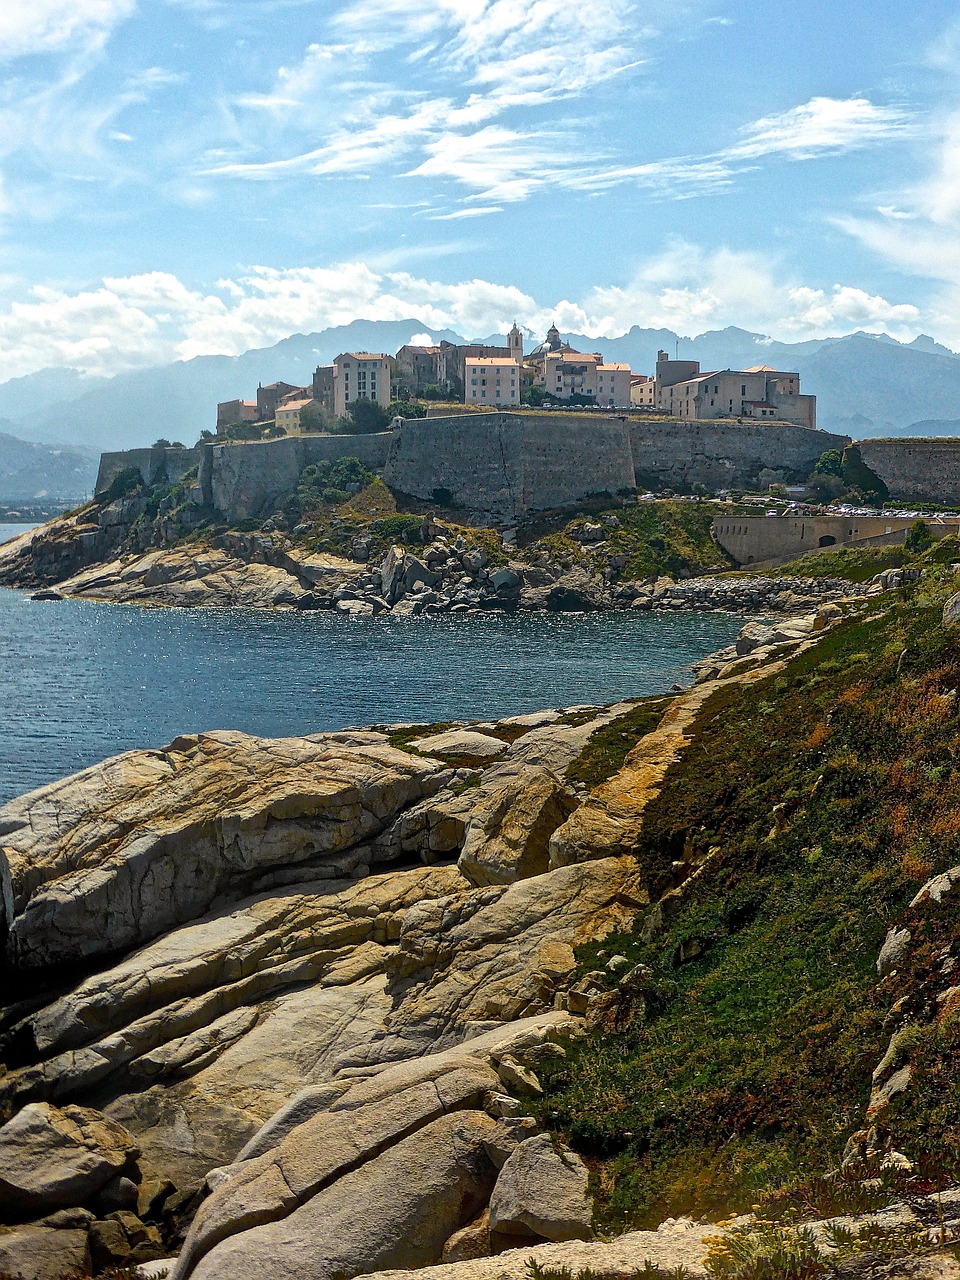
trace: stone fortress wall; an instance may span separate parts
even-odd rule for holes
[[[529,511],[566,505],[593,494],[649,487],[687,489],[699,482],[711,488],[761,487],[777,481],[803,481],[825,449],[842,449],[850,443],[848,437],[785,423],[681,422],[550,411],[545,413],[493,413],[401,420],[392,431],[372,435],[287,437],[272,441],[223,444],[208,441],[190,449],[142,449],[102,455],[96,491],[101,494],[120,470],[136,466],[148,483],[171,482],[198,466],[200,497],[229,520],[267,516],[294,487],[304,465],[345,456],[356,456],[398,490],[429,500],[442,492],[453,505],[508,521]],[[960,503],[960,440],[897,439],[860,442],[861,458],[887,485],[893,497]]]
[[[879,438],[859,442],[860,455],[864,463],[883,479],[891,495],[906,501],[932,501],[947,505],[960,504],[960,438],[915,438]]]

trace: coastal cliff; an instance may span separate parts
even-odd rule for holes
[[[0,1032],[0,1268],[50,1280],[63,1270],[171,1258],[176,1279],[257,1275],[321,1280],[439,1266],[436,1280],[522,1278],[530,1258],[545,1268],[686,1268],[684,1274],[722,1276],[723,1250],[797,1244],[792,1204],[823,1220],[845,1212],[849,1239],[819,1229],[816,1276],[872,1245],[918,1256],[949,1239],[960,1213],[953,1191],[952,1045],[955,849],[952,758],[959,654],[949,566],[935,564],[897,594],[857,598],[771,629],[749,624],[735,648],[704,664],[694,687],[674,697],[556,710],[478,724],[377,726],[275,741],[222,732],[181,737],[161,751],[127,753],[2,808],[4,1003]],[[765,1186],[758,1215],[721,1228],[704,1219],[749,1209]],[[594,1232],[628,1228],[612,1243],[593,1243]]]

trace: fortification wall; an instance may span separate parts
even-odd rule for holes
[[[697,482],[713,489],[766,486],[775,482],[799,482],[806,479],[823,451],[843,448],[850,442],[848,437],[785,423],[742,423],[730,421],[648,421],[633,419],[628,425],[638,485],[655,484],[687,489]]]
[[[446,490],[455,505],[505,518],[515,518],[527,511],[566,505],[593,493],[633,487],[634,477],[629,436],[623,423],[616,419],[558,414],[530,415],[495,413],[409,420],[393,436],[383,479],[391,486],[416,497],[430,498],[439,490]]]
[[[200,484],[203,500],[230,519],[246,519],[270,514],[281,501],[295,489],[302,469],[317,462],[332,461],[342,457],[356,457],[373,471],[383,471],[391,438],[389,433],[359,435],[301,436],[238,444],[206,444],[201,447],[205,455],[200,471]]]
[[[795,517],[783,516],[737,516],[716,517],[713,526],[713,534],[720,546],[740,564],[745,565],[792,559],[806,552],[826,547],[870,540],[873,545],[880,545],[887,539],[894,544],[902,540],[913,521],[907,517],[816,515]],[[950,524],[935,535],[956,531],[956,524]]]
[[[173,483],[198,464],[200,458],[199,447],[190,448],[170,447],[150,448],[102,453],[95,488],[95,496],[106,490],[116,475],[126,469],[137,468],[145,484]]]
[[[960,438],[896,438],[892,439],[870,439],[857,442],[863,462],[884,481],[892,497],[907,501],[925,501],[953,504],[960,503]]]

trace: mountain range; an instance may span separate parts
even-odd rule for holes
[[[282,380],[299,385],[309,382],[314,368],[345,350],[394,351],[416,333],[429,331],[435,340],[465,341],[452,330],[430,330],[420,319],[398,321],[357,321],[315,333],[293,335],[272,346],[233,356],[212,355],[122,373],[111,377],[90,377],[68,368],[50,368],[0,384],[0,426],[25,442],[83,451],[144,446],[161,437],[193,443],[202,429],[214,428],[217,401],[253,397],[258,384]],[[904,344],[890,337],[859,332],[836,338],[785,344],[733,326],[686,339],[669,330],[634,327],[621,337],[600,340],[573,333],[563,335],[573,346],[586,351],[601,349],[607,359],[628,362],[635,371],[653,373],[658,349],[683,358],[699,360],[704,370],[747,367],[761,363],[800,373],[803,390],[817,394],[819,425],[856,436],[960,434],[960,356],[926,335]],[[0,490],[6,492],[3,456],[0,452]],[[474,341],[503,342],[496,334]],[[528,350],[541,336],[529,334]],[[52,490],[45,477],[41,487]]]
[[[93,449],[77,447],[55,447],[21,439],[0,429],[0,501],[7,503],[50,499],[75,500],[90,495],[96,474],[98,455]],[[11,425],[0,422],[0,427]]]

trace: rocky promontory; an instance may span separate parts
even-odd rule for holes
[[[169,545],[143,547],[128,534],[129,500],[100,508],[92,507],[24,534],[0,548],[0,584],[30,589],[46,600],[67,597],[152,605],[331,610],[352,618],[392,617],[489,612],[704,611],[798,613],[841,598],[868,593],[871,587],[837,579],[789,576],[733,575],[675,578],[661,573],[632,579],[615,555],[600,560],[594,532],[605,528],[586,521],[575,532],[591,540],[567,545],[562,555],[542,545],[523,551],[490,529],[481,540],[429,517],[414,521],[405,543],[389,543],[381,553],[361,536],[344,549],[350,556],[312,549],[310,543],[272,525],[265,531],[217,531],[201,539],[173,537]]]
[[[882,1242],[915,1253],[914,1270],[848,1272],[852,1275],[953,1276],[940,1247],[960,1228],[960,1200],[940,1182],[913,1180],[911,1159],[895,1148],[890,1109],[910,1090],[911,1042],[898,1038],[897,1005],[884,1024],[894,1034],[847,1150],[848,1182],[862,1164],[890,1193],[845,1193],[849,1212],[824,1213],[810,1238],[748,1216],[718,1227],[696,1216],[597,1240],[604,1169],[557,1133],[550,1097],[568,1062],[589,1075],[589,1046],[656,1019],[678,989],[629,952],[663,936],[668,973],[677,974],[724,940],[703,921],[729,858],[722,841],[693,826],[646,853],[663,795],[676,796],[678,772],[717,727],[718,708],[756,704],[767,715],[772,690],[817,670],[821,641],[839,624],[862,644],[893,610],[873,597],[766,626],[748,622],[735,646],[702,668],[697,684],[673,697],[553,709],[497,721],[435,725],[376,725],[274,741],[231,732],[184,735],[160,750],[127,752],[0,808],[3,997],[0,1026],[0,1272],[56,1280],[67,1267],[95,1273],[115,1264],[169,1267],[173,1280],[324,1280],[425,1270],[423,1280],[525,1280],[531,1260],[543,1268],[720,1277],[723,1253],[771,1230],[821,1264]],[[895,914],[878,960],[883,1005],[892,978],[925,952],[931,915],[948,930],[956,870],[929,879],[904,916]],[[748,846],[756,865],[830,782],[822,780],[805,801],[786,789]],[[937,951],[942,996],[911,995],[910,1010],[952,1006],[952,952]],[[692,908],[700,923],[667,940],[669,925]]]
[[[703,684],[664,707],[663,700],[555,710],[472,726],[382,726],[275,741],[227,732],[184,736],[160,751],[133,751],[13,801],[0,810],[4,960],[0,1093],[0,1267],[47,1279],[66,1267],[163,1258],[181,1249],[176,1276],[254,1275],[332,1277],[488,1255],[510,1247],[592,1236],[587,1172],[572,1153],[559,1154],[524,1111],[540,1092],[537,1063],[564,1052],[557,1040],[579,1034],[595,997],[577,978],[575,948],[624,927],[650,902],[651,887],[629,853],[632,830],[712,686]],[[599,790],[583,781],[582,765],[598,740],[613,733],[621,744]],[[585,840],[582,816],[588,812],[602,815],[603,840]]]

